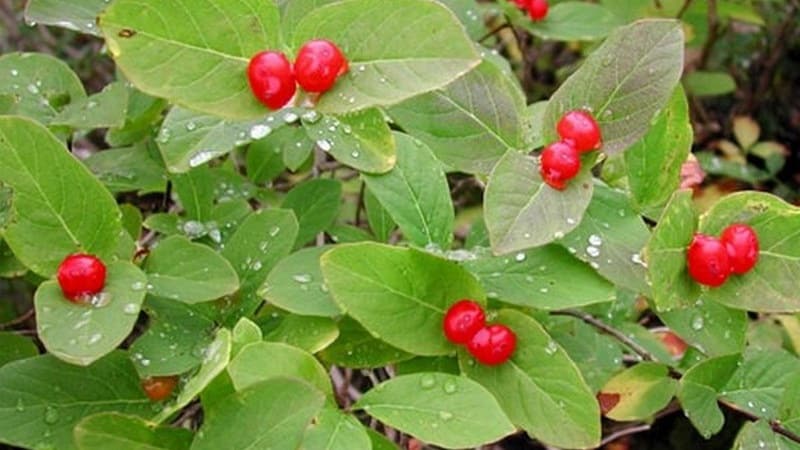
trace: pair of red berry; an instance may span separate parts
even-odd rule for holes
[[[687,265],[690,276],[699,283],[707,286],[716,287],[724,284],[731,274],[744,274],[750,271],[755,265],[759,256],[759,242],[755,231],[746,224],[732,224],[723,231],[720,238],[698,233],[694,237],[687,250]]]
[[[577,175],[581,167],[580,154],[598,149],[601,144],[601,132],[599,126],[591,114],[582,110],[576,110],[567,113],[559,121],[557,125],[557,132],[562,140],[548,145],[543,149],[540,160],[540,173],[544,181],[554,189],[561,190],[566,189],[566,183]]]
[[[284,106],[295,96],[297,83],[306,91],[312,93],[322,93],[330,89],[335,83],[338,77],[348,71],[348,61],[339,48],[333,43],[327,40],[320,39],[309,41],[301,47],[293,66],[282,52],[274,51],[267,51],[259,52],[251,58],[247,71],[249,83],[254,96],[262,103],[271,109],[276,110]]]
[[[464,299],[457,302],[450,307],[445,315],[443,322],[443,330],[448,340],[456,344],[465,345],[470,353],[480,362],[487,365],[496,365],[501,364],[508,360],[516,348],[516,336],[514,332],[504,325],[499,324],[486,326],[485,319],[485,313],[481,305],[473,301]]]
[[[78,253],[67,256],[60,264],[57,271],[57,278],[61,289],[65,297],[69,300],[76,303],[84,303],[87,297],[94,295],[102,291],[105,285],[106,277],[106,267],[101,260],[94,256],[87,254]]]
[[[521,9],[527,11],[532,20],[536,21],[543,20],[546,16],[548,12],[549,8],[549,3],[545,0],[514,0],[514,3]]]

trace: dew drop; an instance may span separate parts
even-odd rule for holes
[[[333,145],[329,140],[325,139],[321,139],[316,141],[316,145],[322,150],[326,152],[330,151],[332,149]]]
[[[126,314],[131,315],[138,314],[139,310],[139,306],[134,303],[129,303],[124,306],[123,311]],[[137,289],[140,290],[142,289]]]
[[[302,274],[296,274],[292,277],[295,282],[300,283],[304,283],[302,284],[308,283],[312,281],[312,278],[310,274],[304,273]]]
[[[447,421],[451,420],[453,418],[453,414],[451,412],[445,411],[440,411],[439,414],[439,416],[442,420]]]
[[[545,353],[549,355],[553,355],[557,352],[558,348],[556,343],[552,340],[550,340],[545,348]]]
[[[600,254],[600,250],[596,247],[592,246],[588,246],[586,249],[586,253],[591,257],[598,257]]]
[[[187,121],[186,127],[185,125],[187,131],[194,131],[197,127],[196,123],[193,121],[189,121],[188,123]]]
[[[24,403],[22,399],[23,398],[18,398],[16,405],[16,411],[21,412],[23,412],[25,409]]]
[[[204,150],[196,153],[189,159],[189,166],[193,168],[201,165],[211,160],[217,156],[216,152],[209,150]]]
[[[515,255],[515,260],[518,262],[523,262],[526,258],[526,254],[522,252],[520,252]]]
[[[448,380],[444,383],[443,387],[443,391],[448,394],[452,394],[456,392],[457,391],[457,387],[456,383],[452,380]]]
[[[420,382],[420,386],[424,389],[429,389],[435,386],[436,382],[436,381],[435,377],[431,374],[426,374],[421,377]]]
[[[13,68],[10,72],[11,76],[15,77],[18,76],[19,73],[18,70],[14,69]]]
[[[277,236],[280,232],[281,231],[280,227],[274,226],[269,230],[269,234],[272,238],[273,237]]]
[[[45,407],[44,419],[45,423],[52,425],[58,422],[60,416],[58,410],[51,406]]]
[[[360,152],[357,150],[353,150],[350,155],[354,158],[358,158],[360,156]]]
[[[283,121],[288,124],[289,124],[293,123],[297,121],[299,117],[298,115],[292,112],[287,112],[283,117]]]
[[[599,235],[593,234],[589,236],[588,241],[592,246],[601,246],[602,244],[602,239]]]
[[[88,340],[88,345],[92,345],[97,343],[98,342],[102,339],[102,334],[98,333],[94,333],[96,334],[91,335],[89,339]]]
[[[105,306],[109,304],[112,298],[112,294],[105,292],[100,292],[90,297],[88,303],[92,306],[96,308],[100,308]]]
[[[250,130],[250,137],[255,140],[261,139],[267,136],[272,132],[272,128],[267,125],[260,124],[253,126]]]
[[[693,330],[698,331],[702,330],[704,326],[704,320],[702,316],[695,316],[692,321],[691,326]]]
[[[319,113],[318,114],[316,110],[311,110],[309,111],[308,111],[302,115],[302,120],[305,122],[312,124],[318,122],[321,117]]]

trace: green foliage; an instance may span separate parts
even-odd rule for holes
[[[488,447],[514,433],[525,433],[546,447],[595,448],[619,426],[601,420],[649,422],[678,406],[703,438],[738,433],[734,448],[797,448],[791,433],[800,433],[800,301],[800,209],[768,193],[742,192],[699,203],[679,185],[693,140],[687,96],[722,95],[733,89],[731,77],[710,67],[682,78],[686,30],[697,44],[711,34],[706,2],[554,1],[547,18],[533,22],[510,1],[440,0],[75,0],[30,0],[25,19],[102,38],[115,67],[115,80],[88,93],[69,64],[41,53],[10,53],[0,57],[0,391],[0,444],[26,448],[70,450],[141,449],[396,449],[390,428],[441,448]],[[338,44],[350,67],[325,94],[302,92],[279,111],[269,111],[252,96],[245,72],[253,53],[279,50],[292,60],[303,43],[322,37]],[[758,185],[774,181],[787,162],[787,146],[766,139],[755,120],[737,116],[731,125],[735,141],[720,140],[697,156],[706,171]],[[714,289],[702,287],[687,274],[685,249],[696,232],[717,235],[731,223],[747,223],[758,233],[761,250],[756,268]],[[582,155],[582,169],[562,192],[541,179],[537,149],[559,139],[555,126],[565,111],[583,109],[596,116],[604,141],[599,151]],[[487,323],[507,325],[518,337],[509,361],[488,367],[445,338],[441,325],[449,306],[470,298],[486,309]],[[66,254],[95,253],[109,268],[105,286],[87,305],[66,301],[54,275]],[[721,0],[714,6],[723,27],[733,20],[761,27],[766,21],[748,4]],[[147,399],[142,380],[169,376],[176,388],[158,401]],[[548,99],[552,46],[569,57],[556,60],[555,80],[565,79]],[[734,414],[751,419],[739,429]]]

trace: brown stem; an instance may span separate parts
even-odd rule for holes
[[[677,14],[676,17],[677,19],[681,19],[682,17],[688,9],[692,2],[692,0],[685,0],[681,8]]]
[[[32,308],[26,312],[22,315],[10,321],[4,323],[0,323],[0,329],[10,328],[25,322],[35,315],[35,310]]]
[[[707,64],[712,49],[719,37],[719,22],[717,12],[717,4],[716,0],[708,0],[708,11],[707,15],[708,27],[708,36],[704,44],[698,65],[698,68],[704,68]]]
[[[731,402],[719,398],[718,404],[723,407],[733,412],[734,412],[750,421],[754,422],[763,419],[758,416],[748,411],[741,408],[737,405]],[[797,434],[787,429],[777,420],[768,420],[767,422],[772,430],[774,432],[781,435],[794,442],[800,443],[800,435]]]

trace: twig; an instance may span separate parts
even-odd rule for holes
[[[708,12],[707,16],[708,26],[708,36],[704,44],[698,65],[698,68],[704,68],[707,64],[711,51],[719,36],[719,24],[717,12],[717,5],[716,0],[708,0]]]
[[[677,19],[681,19],[682,17],[688,9],[692,2],[692,0],[685,0],[681,8],[677,14],[676,17]]]
[[[800,435],[797,434],[785,428],[780,421],[772,419],[767,421],[772,431],[783,436],[792,441],[800,444]],[[718,404],[723,407],[742,416],[748,420],[754,422],[762,419],[762,418],[748,411],[741,408],[735,404],[725,400],[719,399]]]
[[[603,447],[623,437],[631,435],[650,430],[651,426],[650,424],[642,424],[635,426],[621,429],[609,435],[602,440],[599,447]]]
[[[488,32],[477,41],[480,43],[482,43],[487,39],[495,35],[501,31],[512,26],[506,15],[505,17],[506,21]]]
[[[22,315],[10,321],[4,323],[0,323],[0,329],[10,328],[25,322],[29,319],[35,314],[35,310],[32,308],[26,312]]]

